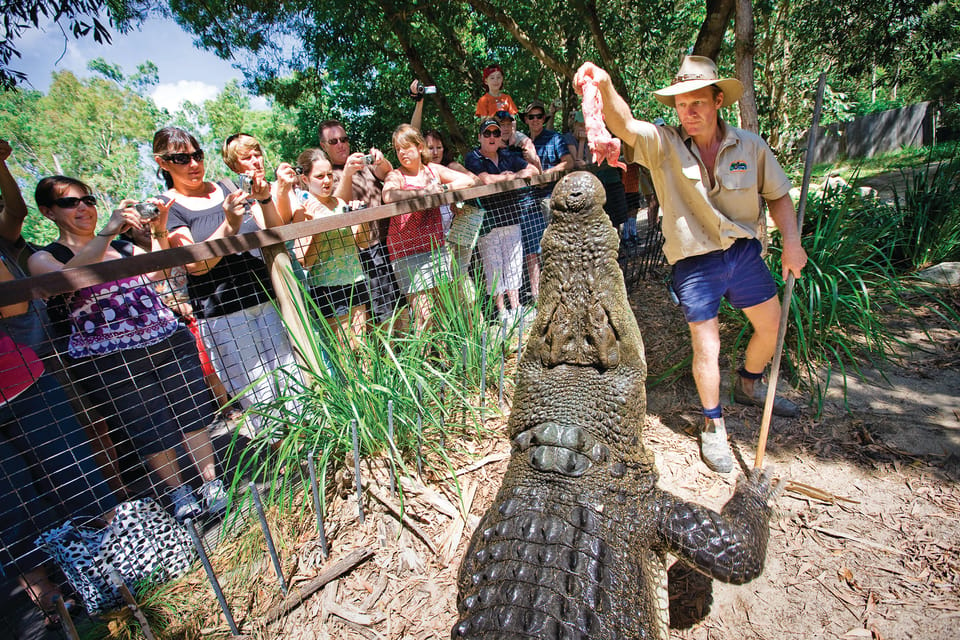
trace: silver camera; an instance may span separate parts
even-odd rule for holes
[[[239,174],[238,177],[237,185],[239,189],[247,193],[251,193],[252,187],[252,177],[248,175],[244,174]]]
[[[137,212],[142,221],[151,221],[157,218],[160,214],[158,206],[156,204],[149,202],[134,203],[132,206]]]
[[[369,165],[370,165],[374,164],[375,160],[375,158],[374,154],[366,154],[363,158],[363,163]]]
[[[431,94],[437,94],[437,86],[428,86],[418,85],[418,92],[420,95]]]

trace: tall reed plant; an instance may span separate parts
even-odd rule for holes
[[[280,386],[286,391],[274,401],[256,404],[253,409],[268,426],[249,443],[235,437],[230,456],[238,463],[234,489],[251,480],[268,485],[267,499],[282,506],[291,506],[307,477],[305,462],[313,454],[321,483],[353,456],[351,422],[356,420],[361,457],[382,456],[401,474],[410,474],[417,468],[416,457],[425,466],[450,465],[446,448],[454,446],[466,426],[468,436],[484,433],[478,400],[480,362],[486,359],[494,371],[504,348],[497,332],[490,332],[485,317],[485,297],[464,298],[464,274],[440,281],[430,325],[421,332],[401,331],[394,321],[384,326],[370,325],[354,350],[322,317],[305,287],[299,286],[304,303],[296,306],[297,320],[312,329],[296,341],[295,348],[312,356],[294,370],[281,372]],[[388,408],[392,402],[394,432],[392,442],[388,436]]]
[[[839,372],[845,390],[849,373],[862,374],[861,363],[868,362],[882,371],[883,365],[897,358],[897,346],[903,343],[887,321],[892,314],[912,312],[908,302],[920,296],[930,299],[930,292],[913,279],[902,277],[891,258],[891,240],[897,238],[900,221],[889,206],[875,199],[861,197],[858,191],[837,187],[808,199],[802,241],[808,256],[808,264],[795,286],[791,303],[791,323],[783,360],[795,381],[802,381],[812,390],[818,413],[822,408],[824,396],[833,376]],[[781,272],[780,245],[773,243],[768,257],[773,273],[779,278]]]
[[[895,188],[894,193],[893,209],[899,222],[893,256],[902,270],[920,269],[945,261],[960,261],[960,156],[955,148],[953,157],[938,163],[930,163],[912,171],[900,170],[904,180],[902,193]]]

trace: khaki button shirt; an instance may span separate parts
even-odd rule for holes
[[[704,178],[705,168],[696,145],[681,127],[661,126],[635,120],[630,129],[634,139],[625,138],[627,160],[649,167],[663,215],[664,253],[670,265],[684,258],[727,249],[739,238],[759,238],[760,196],[769,201],[788,195],[791,184],[766,142],[755,134],[728,125],[721,120],[722,139],[714,168],[715,183],[712,188]]]

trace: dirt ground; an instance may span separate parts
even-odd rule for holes
[[[915,321],[899,323],[901,333],[910,346],[901,365],[850,383],[845,402],[839,387],[830,391],[821,416],[808,409],[798,419],[773,418],[765,466],[792,486],[777,498],[764,574],[744,587],[711,582],[676,565],[671,572],[672,637],[693,640],[773,638],[932,639],[960,637],[960,337],[937,327],[928,313],[928,336]],[[508,452],[502,418],[490,418],[491,437],[468,445],[473,457],[453,461],[469,513],[465,527],[449,478],[406,485],[404,526],[389,509],[385,474],[381,473],[367,503],[366,523],[357,524],[357,505],[345,477],[343,491],[334,503],[331,560],[319,565],[309,543],[301,549],[296,585],[308,584],[336,559],[363,548],[373,556],[267,628],[251,620],[243,631],[256,635],[297,639],[349,638],[446,639],[456,617],[456,570],[470,534],[498,488]],[[719,510],[731,494],[736,474],[717,475],[700,463],[693,428],[699,420],[693,383],[687,374],[673,384],[650,390],[645,442],[656,454],[663,489]],[[651,378],[684,354],[676,349],[687,342],[685,325],[658,285],[640,283],[631,296],[644,336]],[[732,406],[726,410],[733,442],[747,465],[752,465],[762,410]],[[782,385],[786,394],[801,399],[798,393]]]
[[[677,565],[671,571],[672,638],[691,640],[721,640],[774,638],[935,639],[960,637],[960,378],[960,335],[937,327],[935,316],[920,309],[920,321],[895,321],[907,345],[902,364],[848,383],[846,406],[839,386],[831,390],[820,417],[810,408],[794,419],[773,418],[765,466],[793,486],[777,498],[764,573],[746,586],[733,586],[710,581]],[[252,554],[260,562],[238,582],[222,574],[231,608],[244,637],[294,640],[333,639],[446,639],[456,619],[456,573],[472,530],[493,499],[509,455],[504,415],[488,417],[489,437],[461,442],[466,449],[450,461],[459,482],[459,495],[450,477],[427,472],[424,482],[405,480],[403,504],[390,495],[387,471],[375,463],[365,463],[364,523],[360,523],[350,473],[343,472],[325,524],[332,555],[325,561],[320,552],[309,506],[298,529],[273,531],[292,593],[312,587],[315,592],[270,624],[264,613],[283,599],[264,545]],[[700,420],[693,382],[685,372],[676,381],[649,390],[645,444],[655,452],[663,489],[719,510],[732,493],[736,474],[712,474],[699,460],[694,429]],[[654,276],[634,286],[631,299],[644,338],[651,381],[686,356],[689,342],[681,315]],[[200,569],[182,583],[187,605],[168,601],[165,606],[203,617],[199,638],[225,638],[230,634]],[[762,410],[731,405],[726,410],[732,441],[747,465],[752,465]],[[333,572],[338,562],[362,553],[350,571]],[[218,554],[242,553],[228,540],[219,547]],[[783,393],[802,401],[802,395],[781,383]],[[166,638],[197,638],[196,634],[164,633]],[[949,291],[954,307],[960,306],[960,290]],[[723,327],[727,340],[740,326]],[[736,363],[724,362],[726,379]],[[461,496],[470,516],[460,516]]]

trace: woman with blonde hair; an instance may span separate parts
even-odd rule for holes
[[[289,212],[282,208],[276,197],[279,183],[269,183],[266,179],[265,155],[260,141],[255,137],[246,133],[237,133],[229,136],[225,139],[221,152],[225,164],[238,175],[238,186],[267,185],[270,189],[270,202],[265,198],[262,202],[258,199],[250,199],[251,214],[259,220],[263,220],[267,227],[290,222]],[[275,207],[277,217],[269,207]],[[261,209],[260,213],[256,214],[257,207]]]

